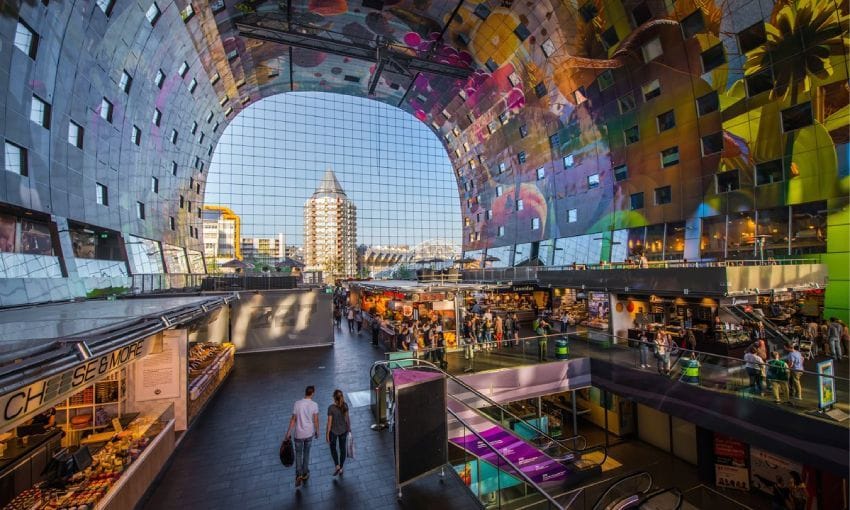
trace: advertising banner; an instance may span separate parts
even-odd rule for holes
[[[794,505],[789,508],[806,508],[808,496],[804,479],[803,466],[799,464],[757,448],[751,448],[751,481],[753,488],[774,496],[778,493],[785,494],[787,499]]]
[[[725,488],[749,491],[750,487],[749,480],[749,469],[735,466],[730,466],[719,464],[715,464],[716,486],[720,488]]]
[[[835,386],[835,381],[833,377],[834,373],[833,359],[828,359],[817,364],[818,380],[818,392],[819,408],[823,409],[836,403]]]
[[[746,444],[736,439],[720,434],[715,433],[714,443],[716,487],[729,488],[748,491],[750,487],[750,480],[747,453],[748,448]]]

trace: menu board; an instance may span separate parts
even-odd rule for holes
[[[150,353],[136,363],[135,372],[135,401],[142,401],[167,398],[176,398],[180,396],[179,335],[173,335],[174,331],[167,331],[162,334],[161,349],[157,353],[157,344],[155,340]],[[185,330],[177,330],[181,332]]]

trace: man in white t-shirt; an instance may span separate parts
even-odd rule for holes
[[[319,412],[318,405],[311,399],[316,389],[311,385],[305,388],[305,397],[294,404],[293,412],[285,438],[289,439],[294,429],[296,479],[295,486],[298,487],[309,478],[309,463],[311,443],[313,438],[318,438],[319,426],[318,416]]]

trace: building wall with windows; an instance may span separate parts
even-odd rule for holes
[[[350,278],[357,275],[357,207],[347,196],[332,171],[328,168],[321,183],[312,196],[304,205],[304,259],[306,271],[321,271],[326,281],[332,281],[338,278]]]

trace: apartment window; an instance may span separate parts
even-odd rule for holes
[[[31,105],[30,120],[43,127],[48,129],[50,128],[51,106],[37,96],[33,95]]]
[[[600,183],[600,179],[599,174],[592,174],[588,176],[587,177],[587,183],[588,189],[592,189],[598,187]]]
[[[525,138],[528,134],[528,128],[526,124],[519,126],[519,130],[520,138]]]
[[[210,156],[212,156],[213,150],[213,145],[209,143],[207,155]]]
[[[627,165],[620,165],[613,168],[613,172],[615,180],[619,182],[627,179],[628,175]]]
[[[178,167],[177,163],[174,161],[172,161],[171,164],[171,172],[173,176],[176,176],[177,175]]]
[[[569,154],[563,158],[563,162],[565,169],[571,168],[574,164],[574,156],[573,154]]]
[[[507,112],[503,112],[498,115],[498,119],[501,124],[504,125],[508,123],[509,119],[508,113]]]
[[[192,128],[191,126],[190,132],[192,135],[196,134],[198,127],[198,123],[193,121],[192,124]]]
[[[737,34],[737,37],[741,53],[745,54],[763,45],[766,41],[766,35],[764,23],[760,21],[745,29]]]
[[[703,68],[703,72],[708,72],[726,63],[726,59],[724,49],[722,44],[718,44],[701,53],[701,56]]]
[[[582,5],[579,10],[580,13],[585,22],[589,22],[598,15],[598,10],[596,6],[595,2],[591,1]]]
[[[656,37],[643,45],[641,48],[642,54],[645,62],[649,62],[662,55],[663,51],[660,39]]]
[[[195,12],[192,4],[190,3],[182,10],[181,11],[181,17],[184,22],[184,23],[189,21],[195,14]]]
[[[612,26],[600,34],[603,45],[606,50],[617,44],[620,41],[615,28],[616,27]]]
[[[198,144],[203,144],[205,138],[205,134],[202,132],[201,132],[198,138]]]
[[[159,182],[158,178],[154,177],[151,177],[151,190],[154,194],[159,192]]]
[[[141,202],[137,202],[136,205],[137,219],[144,220],[145,218],[145,204]]]
[[[207,116],[206,118],[206,122],[209,123],[213,120],[214,115],[214,111],[210,111]]]
[[[5,170],[9,172],[24,176],[28,176],[28,157],[26,149],[18,145],[8,141],[5,141]]]
[[[719,109],[719,99],[716,91],[713,91],[696,99],[698,116],[703,116],[716,111]]]
[[[154,2],[148,9],[146,12],[146,18],[153,27],[161,16],[161,12],[156,3]]]
[[[170,137],[170,140],[172,144],[176,144],[178,136],[178,132],[174,129],[172,129]]]
[[[636,102],[632,93],[629,93],[625,95],[618,98],[618,106],[621,114],[624,114],[628,112],[633,110],[636,106]]]
[[[654,190],[655,200],[655,205],[663,205],[671,203],[672,199],[672,195],[671,186],[667,186],[659,187]]]
[[[201,162],[200,157],[198,156],[196,156],[194,161],[194,165],[196,169],[197,168],[200,166]]]
[[[25,23],[21,20],[18,20],[14,41],[14,45],[21,51],[32,59],[35,60],[37,53],[39,40],[39,36]]]
[[[210,83],[211,85],[215,85],[220,79],[221,77],[219,73],[217,72],[215,72],[210,79]]]
[[[524,164],[525,163],[527,158],[526,153],[525,151],[522,151],[518,153],[517,157],[518,161],[520,164]]]
[[[140,129],[136,126],[134,125],[132,126],[131,135],[131,141],[136,145],[140,145],[141,133]]]
[[[652,18],[652,13],[648,6],[646,2],[643,2],[632,10],[632,17],[634,22],[634,26],[637,27],[641,26]]]
[[[721,131],[710,135],[707,135],[701,138],[702,152],[703,156],[704,156],[720,152],[723,148],[723,136]]]
[[[493,134],[498,128],[499,124],[497,120],[494,120],[487,124],[487,127],[490,134]]]
[[[534,88],[536,96],[540,98],[544,97],[547,93],[547,89],[545,83],[543,82],[539,82]]]
[[[540,218],[538,217],[533,217],[531,221],[531,229],[534,230],[538,230],[540,227]]]
[[[113,113],[113,104],[104,97],[101,104],[100,114],[101,118],[102,118],[108,122],[112,123]]]
[[[500,237],[504,237],[505,233],[505,227],[503,226],[499,226],[497,232],[497,236]]]
[[[220,106],[222,106],[222,107],[228,103],[230,99],[229,96],[225,95],[224,97],[220,99]]]
[[[220,123],[218,122],[216,122],[213,127],[212,129],[213,133],[216,133],[220,126]]]
[[[574,99],[575,105],[580,105],[586,101],[587,101],[587,94],[586,90],[584,86],[581,86],[573,92]]]
[[[788,132],[808,126],[812,124],[812,113],[811,102],[806,102],[781,111],[783,132]]]
[[[697,10],[683,19],[680,24],[685,39],[689,39],[698,33],[703,31],[705,27],[701,10],[697,8]]]
[[[204,169],[204,163],[203,161],[199,163],[198,169],[199,173],[203,173]]]
[[[659,80],[656,79],[642,86],[642,93],[645,101],[648,101],[652,99],[661,95],[661,89]]]
[[[629,144],[637,143],[640,139],[638,127],[637,125],[631,127],[624,130],[624,137],[626,145],[631,145]]]
[[[496,196],[498,197],[502,196],[503,190],[502,186],[500,185],[496,187]]]
[[[162,89],[165,77],[164,73],[160,68],[155,75],[155,80],[154,80],[156,87]]]
[[[551,57],[555,53],[556,49],[554,44],[551,39],[546,39],[541,46],[543,52],[546,57]]]
[[[78,148],[82,149],[83,147],[84,129],[79,125],[73,121],[69,121],[68,134],[68,142]]]
[[[180,195],[179,198],[179,208],[182,209],[185,207],[185,199],[183,195]]]
[[[498,166],[498,173],[501,174],[505,172],[506,170],[506,163],[504,162],[500,162]]]
[[[174,231],[176,229],[176,225],[175,218],[172,216],[170,216],[169,219],[169,226],[170,230]]]
[[[189,83],[187,88],[190,94],[193,94],[196,89],[197,85],[197,80],[194,78],[192,78]]]
[[[604,91],[614,85],[614,79],[612,71],[609,69],[603,72],[597,77],[597,81],[600,91]]]
[[[735,169],[716,174],[717,193],[721,193],[734,191],[740,188],[739,170]]]
[[[544,179],[545,175],[545,168],[543,167],[541,167],[536,170],[536,174],[537,180],[541,180]]]
[[[189,69],[189,64],[185,61],[183,61],[180,65],[178,69],[178,73],[181,77],[185,77]]]
[[[119,88],[125,93],[129,94],[132,84],[132,78],[126,70],[123,70],[119,82]]]
[[[190,177],[189,186],[190,192],[194,185],[194,178],[192,177]]]
[[[560,138],[559,133],[555,133],[550,136],[549,137],[550,148],[553,150],[558,150],[560,147]]]
[[[657,116],[657,122],[658,132],[660,133],[675,127],[675,115],[673,110],[671,110],[661,114]]]
[[[96,0],[96,4],[102,11],[107,17],[111,15],[112,10],[114,6],[114,0]]]
[[[573,223],[577,222],[577,209],[573,208],[575,209],[569,209],[567,213],[567,219],[568,223]]]
[[[516,202],[516,211],[522,211],[524,208],[524,204],[522,199],[518,199]]]
[[[96,204],[101,205],[108,206],[108,188],[104,185],[96,182]]]
[[[752,97],[772,89],[774,85],[774,82],[771,70],[769,68],[746,77],[745,78],[745,82],[747,94],[748,97]]]
[[[464,149],[464,153],[468,153],[470,150],[470,146],[468,142],[464,142],[462,145],[463,149]]]
[[[531,34],[528,28],[524,24],[520,24],[514,29],[514,33],[520,41],[525,41]]]
[[[491,220],[493,217],[493,211],[492,209],[488,209],[485,214],[485,216],[487,220]]]
[[[634,193],[630,195],[630,206],[631,210],[638,210],[644,207],[644,192],[637,192],[639,193]]]
[[[784,175],[782,161],[778,159],[769,162],[761,163],[756,165],[756,184],[759,185],[771,184],[772,183],[784,181]]]
[[[678,164],[680,160],[679,157],[679,151],[678,146],[674,146],[660,151],[661,163],[662,168],[666,168]]]
[[[191,200],[187,200],[187,211],[191,213],[192,209],[192,202]]]

